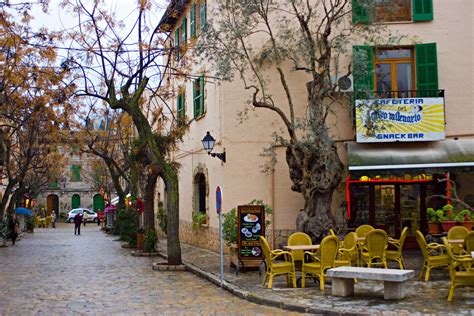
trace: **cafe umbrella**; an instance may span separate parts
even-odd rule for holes
[[[33,214],[32,210],[26,208],[20,207],[19,207],[15,209],[15,213],[19,215],[25,215],[32,216]]]

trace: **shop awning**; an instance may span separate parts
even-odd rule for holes
[[[349,171],[352,176],[359,176],[364,175],[371,176],[376,175],[399,174],[441,173],[448,172],[474,173],[474,139],[461,139],[459,140],[448,140],[436,142],[392,143],[366,144],[352,142],[348,143],[349,167]]]

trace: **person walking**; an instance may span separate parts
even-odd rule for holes
[[[83,223],[85,227],[86,225],[86,223],[89,218],[89,216],[88,212],[84,210],[83,213]]]
[[[16,217],[16,216],[15,212],[10,218],[9,224],[10,236],[10,237],[12,241],[12,245],[15,245],[15,242],[18,236],[19,227],[19,223]]]
[[[52,223],[52,227],[55,228],[56,214],[55,210],[53,210],[51,214]]]
[[[75,230],[74,234],[76,235],[76,234],[80,235],[80,230],[82,222],[82,217],[80,213],[77,213],[74,217]]]

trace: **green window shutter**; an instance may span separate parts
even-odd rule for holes
[[[204,98],[204,76],[201,76],[199,79],[200,95],[199,114],[200,116],[204,115],[205,111]]]
[[[353,24],[366,24],[371,22],[371,17],[368,10],[368,6],[366,1],[364,0],[352,0],[352,20]]]
[[[369,46],[353,46],[353,67],[354,89],[355,99],[363,99],[368,98],[373,96],[374,86],[374,69],[373,60],[374,56],[373,47]]]
[[[203,29],[205,28],[207,20],[207,14],[206,10],[207,10],[206,2],[207,1],[203,0],[202,1],[200,4],[200,28]]]
[[[53,183],[48,184],[48,189],[57,189],[59,188],[59,184],[56,180],[56,182],[51,182]]]
[[[198,113],[199,111],[199,94],[200,92],[198,82],[199,84],[199,79],[193,81],[193,114],[194,118],[196,118],[200,115]]]
[[[180,93],[177,97],[177,115],[178,125],[180,125],[183,123],[185,114],[185,95],[184,93]]]
[[[429,21],[433,20],[433,4],[432,0],[412,0],[413,21]]]
[[[180,47],[179,42],[180,40],[179,35],[180,37],[179,27],[175,32],[175,51],[176,55],[175,56],[176,60],[179,60],[180,52]]]
[[[181,41],[183,44],[183,46],[186,45],[187,39],[187,18],[184,18],[182,22],[181,28],[181,32],[182,38],[181,36]]]
[[[80,166],[76,165],[72,165],[71,168],[71,181],[80,181]]]
[[[191,7],[190,16],[190,36],[191,38],[195,38],[196,36],[196,5],[194,2]]]
[[[426,44],[421,44],[415,45],[415,61],[417,88],[418,91],[417,96],[420,97],[431,97],[438,96],[437,89],[438,91],[438,79],[437,58],[437,54],[436,43],[430,43]]]

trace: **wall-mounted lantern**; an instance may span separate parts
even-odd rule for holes
[[[205,136],[202,140],[203,147],[210,156],[219,158],[221,160],[225,163],[226,161],[226,157],[225,148],[223,153],[212,153],[215,143],[215,139],[212,136],[208,130]]]

